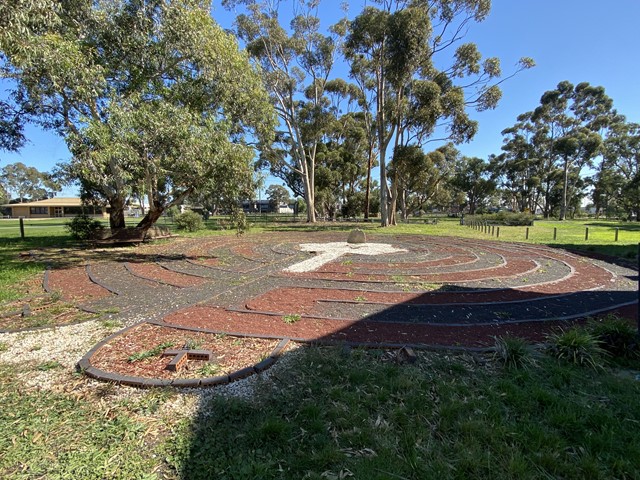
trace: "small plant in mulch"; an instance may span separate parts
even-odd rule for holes
[[[56,361],[48,361],[38,365],[36,368],[40,371],[48,371],[56,369],[63,368],[63,365]]]
[[[632,326],[629,322],[615,315],[609,315],[601,319],[590,321],[587,326],[589,332],[598,339],[602,348],[613,357],[627,358],[631,358],[640,356],[640,340],[636,328]]]
[[[123,325],[121,321],[117,320],[102,320],[100,323],[103,328],[108,329],[112,329],[121,328]]]
[[[198,369],[196,373],[201,376],[206,377],[213,376],[219,373],[221,369],[220,365],[219,365],[215,363],[207,363]]]
[[[535,363],[528,344],[524,339],[516,337],[504,336],[506,337],[495,337],[494,354],[494,358],[505,367],[514,369],[527,368]]]
[[[184,349],[187,350],[196,350],[200,348],[203,344],[203,342],[199,340],[191,339],[187,339],[184,344]]]
[[[287,324],[293,324],[300,320],[302,315],[298,314],[289,314],[283,316],[283,321]]]
[[[365,302],[367,300],[366,297],[362,296],[356,296],[355,299],[355,301],[360,302]]]
[[[548,337],[549,345],[546,352],[553,357],[559,360],[565,361],[576,365],[589,367],[597,370],[602,368],[607,354],[606,350],[602,348],[600,340],[593,334],[586,329],[577,327],[552,334]]]
[[[133,363],[160,355],[165,349],[170,348],[174,346],[174,342],[165,342],[151,349],[135,353],[129,356],[127,360],[129,363]]]
[[[9,349],[9,345],[5,342],[0,342],[0,352],[4,352],[8,350]]]

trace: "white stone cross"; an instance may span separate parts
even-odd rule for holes
[[[352,244],[345,242],[332,242],[328,243],[323,243],[301,244],[299,248],[303,251],[318,252],[319,255],[288,267],[283,271],[300,273],[313,271],[330,262],[344,255],[350,254],[375,256],[376,255],[396,253],[407,251],[404,249],[399,249],[387,244],[373,243]]]

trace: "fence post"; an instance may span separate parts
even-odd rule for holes
[[[21,217],[19,219],[20,233],[22,241],[23,240],[25,239],[24,224],[24,219],[25,218]]]
[[[492,225],[491,228],[491,236],[494,236],[495,230],[495,225]]]
[[[557,238],[557,227],[554,227],[554,231],[553,238],[554,242]]]
[[[497,232],[496,237],[497,238],[499,238],[500,232],[500,228],[498,225],[497,230],[496,234]]]
[[[615,229],[615,240],[613,241],[617,242],[619,237],[619,229],[617,226]]]
[[[526,227],[525,241],[526,240],[530,239],[529,238],[529,227]]]
[[[586,227],[585,230],[585,240],[586,242],[589,238],[589,227]]]

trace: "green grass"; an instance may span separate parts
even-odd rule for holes
[[[107,409],[98,402],[80,399],[75,396],[41,391],[27,392],[17,378],[18,373],[15,366],[0,365],[0,397],[2,404],[0,417],[0,479],[33,479],[37,478],[56,479],[158,479],[154,472],[159,464],[147,447],[149,436],[146,421],[134,412],[114,404]]]
[[[502,369],[491,363],[480,368],[470,357],[423,353],[415,366],[400,366],[380,360],[380,351],[355,351],[347,358],[336,348],[311,348],[301,355],[289,371],[277,374],[275,387],[264,384],[253,401],[214,397],[203,406],[201,416],[185,423],[169,447],[168,457],[185,479],[218,478],[348,478],[376,479],[469,478],[482,479],[505,478],[636,478],[640,469],[640,438],[636,433],[640,420],[640,382],[544,359],[526,370]]]

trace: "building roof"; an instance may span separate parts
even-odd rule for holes
[[[54,198],[37,201],[19,203],[15,203],[7,204],[0,205],[2,207],[79,207],[83,205],[81,199],[76,197],[65,198],[61,197],[54,197]]]

